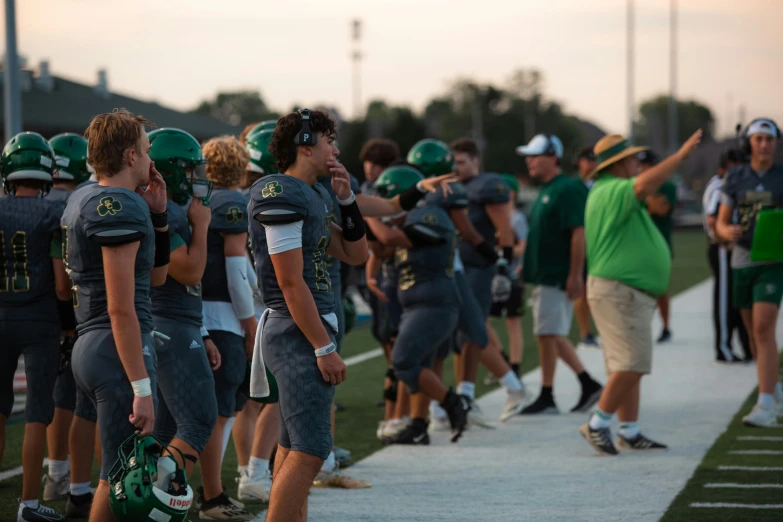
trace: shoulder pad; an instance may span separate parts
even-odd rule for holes
[[[469,185],[470,200],[482,204],[488,204],[505,203],[509,201],[509,187],[499,175],[490,173],[479,174],[479,177]]]
[[[210,229],[220,232],[231,234],[247,233],[248,229],[247,206],[247,199],[238,191],[227,190],[219,191],[219,197],[212,199],[210,206],[212,209],[212,219],[210,225]]]
[[[106,188],[96,191],[81,202],[81,215],[85,225],[85,232],[87,237],[103,245],[118,245],[138,240],[151,231],[151,222],[149,216],[149,208],[142,198],[137,194],[128,190],[119,188]]]
[[[442,190],[439,189],[434,192],[428,193],[425,197],[425,203],[438,206],[447,210],[457,208],[464,208],[468,206],[469,200],[467,190],[463,184],[459,182],[449,184],[452,192],[448,195],[444,195]]]
[[[304,191],[307,186],[304,182],[284,174],[277,174],[263,177],[264,183],[255,183],[251,189],[251,200],[249,205],[253,218],[263,224],[271,225],[291,223],[303,220],[308,214],[308,198]],[[327,191],[322,185],[316,184],[313,188]]]

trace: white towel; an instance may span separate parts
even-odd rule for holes
[[[258,322],[251,366],[250,393],[250,398],[262,398],[270,395],[269,385],[262,353],[262,336],[264,324],[269,315],[270,309],[266,309]]]

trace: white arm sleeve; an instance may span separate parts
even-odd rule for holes
[[[255,267],[249,257],[247,257],[247,273],[248,281],[252,290],[258,289],[258,284],[257,275],[255,271]]]
[[[303,220],[288,224],[274,225],[264,225],[266,236],[269,254],[277,254],[302,247],[302,236]]]
[[[254,302],[250,285],[248,279],[247,272],[248,264],[246,256],[233,256],[225,258],[227,282],[228,289],[234,311],[236,316],[240,320],[255,316]]]

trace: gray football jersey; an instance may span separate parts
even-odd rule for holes
[[[490,173],[485,173],[477,176],[465,184],[469,201],[468,209],[469,217],[477,231],[489,246],[494,247],[496,243],[495,236],[495,227],[485,209],[485,205],[507,203],[510,197],[508,185],[498,174]],[[476,251],[474,247],[466,241],[460,241],[459,246],[460,257],[465,265],[480,267],[489,266],[490,262]]]
[[[58,318],[51,252],[53,240],[59,229],[59,218],[62,213],[63,203],[35,197],[18,197],[9,195],[0,199],[0,321],[29,320],[48,322],[57,322]]]
[[[277,279],[275,270],[270,257],[264,224],[271,226],[286,222],[303,221],[302,236],[303,277],[314,298],[319,314],[324,315],[334,312],[334,298],[332,284],[326,264],[326,250],[330,242],[332,218],[328,208],[332,198],[320,182],[311,186],[296,178],[283,174],[264,176],[263,183],[255,183],[251,189],[251,198],[248,208],[251,217],[250,230],[259,286],[263,295],[265,305],[273,310],[289,311]]]
[[[224,234],[239,234],[248,232],[248,220],[247,211],[248,199],[240,191],[220,188],[213,191],[210,200],[210,208],[212,212],[212,219],[209,226],[207,241],[207,262],[205,271],[202,281],[202,298],[206,301],[231,302],[226,272],[224,248]]]
[[[154,232],[147,204],[137,193],[123,188],[102,186],[96,183],[77,190],[70,197],[61,221],[64,243],[63,248],[64,260],[74,285],[74,304],[78,332],[82,333],[93,329],[110,327],[103,267],[102,246],[120,245],[136,241],[140,242],[135,262],[135,307],[142,333],[151,332],[154,326],[151,315],[150,296],[150,274],[154,261]]]
[[[319,177],[318,181],[325,189],[330,197],[329,210],[332,221],[339,226],[341,226],[342,220],[342,216],[340,206],[337,200],[336,194],[332,188],[331,183],[331,177]],[[341,288],[341,261],[330,256],[326,256],[325,259],[326,266],[329,273],[333,289],[339,291]],[[356,194],[360,193],[360,187],[357,179],[350,174],[351,190]]]
[[[152,311],[153,315],[178,320],[188,324],[201,327],[202,321],[202,310],[201,285],[193,286],[187,286],[178,282],[169,273],[163,286],[151,288]],[[184,208],[169,199],[167,206],[169,230],[172,241],[172,249],[179,248],[182,244],[174,239],[178,236],[187,246],[191,239],[191,229]]]
[[[54,201],[60,201],[65,202],[73,192],[73,191],[63,189],[55,187],[50,190],[50,191],[46,198],[47,200]]]

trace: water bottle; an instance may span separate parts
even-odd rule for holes
[[[176,475],[177,466],[175,461],[171,457],[163,456],[158,459],[157,464],[157,479],[154,484],[154,486],[167,493],[172,479],[174,479]]]

